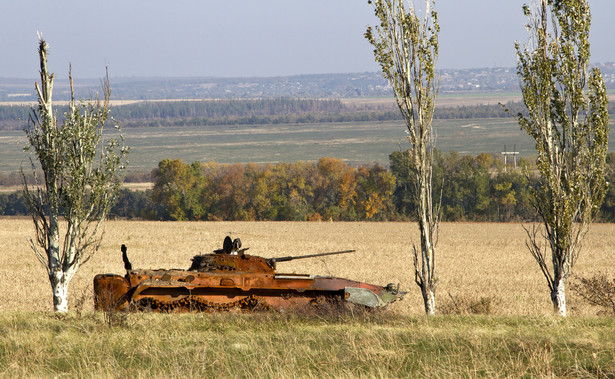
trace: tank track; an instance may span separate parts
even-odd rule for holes
[[[178,310],[203,312],[214,311],[227,311],[235,309],[251,311],[256,310],[269,310],[269,306],[254,295],[251,295],[234,302],[224,303],[216,303],[190,296],[170,302],[165,302],[150,298],[139,299],[139,301],[131,303],[130,308],[132,310],[163,312],[169,313]]]

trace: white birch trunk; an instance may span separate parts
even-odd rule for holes
[[[49,277],[52,290],[54,311],[60,313],[66,313],[68,310],[68,290],[69,284],[77,269],[74,265],[64,271],[60,268],[50,273]]]
[[[427,315],[435,315],[435,248],[432,233],[433,217],[431,203],[431,181],[429,173],[429,169],[426,165],[432,163],[426,158],[425,146],[421,145],[421,153],[422,157],[418,169],[420,173],[417,178],[419,189],[419,226],[421,237],[421,269],[419,273],[420,280],[418,284],[420,286],[424,302],[425,311]],[[415,270],[419,270],[415,262]]]
[[[64,273],[60,270],[53,272],[50,276],[50,281],[52,290],[54,311],[60,313],[66,313],[68,310],[68,287],[69,281]]]
[[[566,304],[565,289],[565,280],[566,279],[562,278],[558,280],[556,279],[553,284],[553,289],[551,293],[551,297],[553,304],[554,308],[554,312],[555,312],[560,316],[565,317],[567,314]]]
[[[435,295],[434,291],[430,288],[422,288],[422,293],[424,302],[425,310],[426,315],[435,315]]]

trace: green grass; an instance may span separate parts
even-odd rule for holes
[[[0,375],[7,377],[103,376],[146,377],[376,377],[537,377],[550,376],[567,377],[615,375],[615,320],[611,318],[578,318],[461,316],[411,317],[384,314],[307,316],[283,314],[130,314],[121,326],[107,327],[101,314],[71,315],[61,320],[47,313],[0,313]]]
[[[326,156],[344,159],[351,163],[373,163],[388,164],[388,156],[391,152],[408,147],[403,122],[363,122],[286,125],[167,127],[161,128],[128,128],[124,130],[126,140],[131,149],[129,171],[148,171],[157,166],[160,161],[167,158],[180,158],[187,162],[200,161],[214,161],[225,163],[314,161]],[[508,151],[512,151],[514,144],[522,157],[535,155],[534,144],[513,118],[436,120],[433,124],[437,137],[436,148],[445,151],[456,151],[462,154],[501,153],[507,144]],[[25,134],[20,131],[5,131],[0,133],[0,172],[18,171],[22,160],[27,167],[26,154],[21,150],[25,144]],[[615,150],[615,135],[611,135],[610,151]]]
[[[322,157],[332,156],[356,163],[388,163],[388,155],[393,151],[407,148],[405,129],[401,122],[367,122],[363,123],[334,123],[291,125],[230,126],[142,128],[130,128],[124,130],[127,143],[131,146],[129,170],[134,171],[148,171],[157,166],[158,162],[166,158],[180,158],[187,162],[200,161],[217,161],[223,163],[314,161]],[[446,151],[453,150],[463,153],[476,154],[483,152],[501,152],[505,143],[511,146],[516,143],[521,152],[531,154],[532,145],[512,119],[483,119],[479,120],[438,120],[433,123],[438,135],[437,147]],[[21,150],[25,144],[24,132],[19,131],[9,131],[0,133],[0,172],[17,171],[26,154]]]

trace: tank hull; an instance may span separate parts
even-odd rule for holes
[[[327,302],[346,301],[368,307],[381,307],[402,297],[404,294],[389,288],[336,277],[315,276],[299,274],[227,272],[204,272],[181,270],[131,270],[124,276],[111,274],[97,275],[94,279],[95,305],[96,309],[175,311],[244,310],[287,310]]]

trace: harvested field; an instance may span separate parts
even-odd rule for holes
[[[92,310],[92,279],[96,273],[123,273],[120,245],[125,242],[134,268],[188,268],[192,255],[209,252],[220,246],[225,235],[239,237],[252,255],[275,256],[297,255],[351,249],[358,250],[353,254],[280,263],[277,271],[331,275],[379,284],[400,283],[402,289],[410,292],[404,300],[389,307],[390,311],[402,315],[419,315],[423,313],[421,297],[412,275],[411,240],[418,241],[417,226],[411,223],[246,222],[162,222],[108,221],[101,251],[77,273],[70,286],[70,308],[78,306],[83,310]],[[492,313],[500,315],[551,315],[551,305],[545,280],[526,249],[524,232],[520,224],[468,223],[446,223],[442,225],[437,257],[439,278],[436,303],[440,306],[450,303],[450,296],[490,300]],[[45,271],[29,248],[28,239],[34,234],[31,220],[25,219],[0,219],[0,249],[4,252],[0,258],[0,311],[48,311],[52,310],[50,290]],[[615,244],[615,224],[594,224],[586,240],[584,249],[574,272],[582,276],[591,276],[600,271],[612,277],[614,272],[610,246]],[[569,293],[569,311],[571,315],[594,315],[596,311]],[[81,299],[84,305],[77,305]]]

